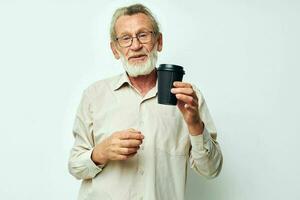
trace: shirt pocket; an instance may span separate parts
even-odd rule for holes
[[[161,116],[157,117],[157,122],[156,120],[157,125],[156,128],[155,141],[155,145],[158,150],[173,156],[183,156],[187,155],[188,151],[188,132],[185,131],[185,126],[184,122],[182,118],[178,116],[168,116],[164,115],[166,116]]]

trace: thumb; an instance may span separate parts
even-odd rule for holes
[[[141,132],[133,128],[130,128],[125,131],[134,132]]]

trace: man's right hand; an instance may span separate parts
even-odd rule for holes
[[[140,131],[131,128],[129,129],[112,133],[112,135],[105,139],[100,143],[96,145],[92,153],[91,158],[96,165],[103,165],[107,164],[108,161],[113,160],[126,160],[136,154],[144,138]]]

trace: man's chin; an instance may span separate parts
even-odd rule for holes
[[[143,61],[128,61],[128,64],[133,67],[135,67],[144,66],[147,62],[147,60]]]
[[[143,73],[131,73],[127,71],[126,72],[132,77],[136,77],[145,76],[151,74],[151,72]]]
[[[133,77],[144,76],[151,74],[151,72],[155,69],[153,68],[149,69],[148,67],[148,69],[140,70],[132,70],[128,69],[127,67],[126,71],[129,75]],[[142,66],[131,66],[131,69],[133,68],[137,68]]]

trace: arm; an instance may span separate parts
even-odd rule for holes
[[[101,141],[100,143],[96,144],[93,138],[93,122],[91,105],[89,97],[85,91],[83,95],[79,106],[77,112],[73,129],[73,133],[75,140],[75,142],[71,151],[69,161],[69,171],[72,175],[78,179],[90,179],[94,177],[101,172],[103,167],[111,160],[126,160],[132,157],[136,154],[138,149],[142,142],[144,137],[140,131],[130,128],[126,130],[117,131],[113,133],[108,137]]]
[[[180,82],[174,82],[175,87],[170,91],[175,94],[178,101],[177,106],[181,112],[185,121],[187,125],[191,142],[190,157],[189,162],[190,160],[191,168],[193,169],[199,174],[204,176],[210,178],[216,177],[219,173],[222,167],[222,162],[223,160],[221,151],[219,146],[216,140],[216,135],[217,135],[214,124],[208,110],[207,106],[203,97],[197,87],[188,83]]]
[[[73,134],[75,141],[70,153],[68,165],[69,171],[72,175],[78,179],[90,179],[96,176],[102,170],[102,166],[97,166],[91,159],[92,152],[94,147],[93,132],[93,123],[91,107],[88,96],[87,96],[86,91],[82,94],[82,98],[76,114],[75,120],[73,128]]]
[[[199,101],[199,109],[200,117],[204,124],[203,132],[199,135],[190,135],[191,144],[190,155],[189,162],[190,160],[190,165],[193,170],[199,174],[204,176],[208,178],[214,178],[220,173],[222,166],[223,159],[220,147],[216,140],[217,136],[216,130],[213,122],[204,99],[200,92],[196,88],[196,93],[198,97]]]

